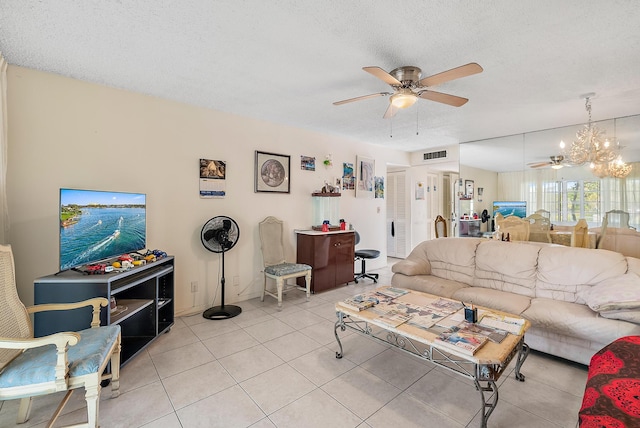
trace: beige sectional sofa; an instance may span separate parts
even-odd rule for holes
[[[587,365],[592,355],[609,343],[622,336],[640,335],[640,260],[613,251],[567,247],[558,245],[529,242],[504,242],[479,238],[441,238],[420,243],[405,260],[393,265],[392,285],[416,290],[517,314],[529,320],[532,325],[526,334],[526,343],[533,349]]]

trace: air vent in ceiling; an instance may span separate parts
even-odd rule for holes
[[[447,150],[440,150],[442,151],[437,151],[425,153],[423,155],[423,160],[426,161],[430,161],[446,159],[447,157]]]

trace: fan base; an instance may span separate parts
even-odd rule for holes
[[[211,320],[226,319],[234,317],[240,314],[242,311],[241,307],[236,306],[232,305],[224,305],[222,306],[215,306],[210,308],[203,312],[203,317]]]

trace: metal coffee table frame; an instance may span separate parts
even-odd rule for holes
[[[374,333],[371,323],[365,320],[355,319],[349,314],[336,309],[337,320],[334,327],[334,333],[340,349],[336,354],[336,358],[340,359],[343,355],[343,348],[338,333],[338,329],[345,332],[347,328],[355,332],[383,343],[391,345],[407,353],[431,362],[443,368],[472,380],[475,384],[476,390],[480,392],[482,405],[482,428],[486,428],[488,419],[498,403],[498,388],[496,382],[516,355],[515,379],[524,383],[525,377],[520,370],[529,353],[530,348],[524,341],[524,334],[516,345],[501,364],[480,364],[448,353],[429,343],[424,343],[418,340],[410,338],[399,333],[374,324],[380,331]],[[416,343],[423,346],[418,347]]]

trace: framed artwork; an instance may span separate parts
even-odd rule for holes
[[[384,198],[384,176],[380,176],[382,177],[375,177],[375,198],[385,199]]]
[[[201,198],[224,198],[226,194],[226,162],[221,160],[214,160],[201,158],[199,162],[200,188],[199,190]]]
[[[472,199],[474,195],[474,181],[472,180],[465,180],[465,196],[470,199]]]
[[[356,166],[357,164],[356,178],[357,182],[356,189],[356,198],[373,198],[375,190],[375,181],[374,177],[375,169],[375,159],[363,157],[361,156],[357,156]]]
[[[290,156],[286,155],[257,151],[255,153],[255,192],[290,193]]]
[[[301,155],[301,170],[314,171],[315,171],[315,167],[316,161],[315,157]]]
[[[353,163],[344,162],[343,165],[342,188],[344,190],[354,190],[355,176],[354,178]]]

